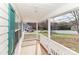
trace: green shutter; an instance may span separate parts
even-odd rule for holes
[[[8,54],[11,55],[14,53],[14,45],[15,33],[15,12],[12,6],[11,5],[10,3],[8,6]]]

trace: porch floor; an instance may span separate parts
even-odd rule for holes
[[[41,46],[39,41],[33,37],[35,37],[35,36],[31,34],[25,34],[24,37],[24,39],[22,43],[21,50],[21,55],[47,55],[47,53],[45,49]]]

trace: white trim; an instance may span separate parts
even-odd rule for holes
[[[48,19],[48,37],[50,40],[50,30],[51,32],[50,23],[50,19]]]
[[[17,42],[17,46],[16,46],[14,55],[20,55],[21,51],[21,47],[23,39],[24,39],[24,32],[22,32],[22,36],[18,43]]]
[[[15,33],[16,32],[22,29],[15,29]]]
[[[38,37],[38,22],[36,22],[36,27],[37,39]]]

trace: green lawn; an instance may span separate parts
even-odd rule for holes
[[[51,35],[51,39],[67,47],[79,53],[79,35],[74,35],[66,34],[62,34],[52,33]],[[47,36],[47,32],[40,32],[43,34],[46,36]]]

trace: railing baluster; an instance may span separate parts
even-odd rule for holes
[[[76,52],[52,40],[52,39],[49,40],[48,37],[45,36],[41,34],[40,34],[40,42],[47,49],[47,51],[49,51],[49,54],[52,54],[53,55],[54,54],[54,55],[78,55],[79,53]],[[50,51],[49,50],[50,50]]]

